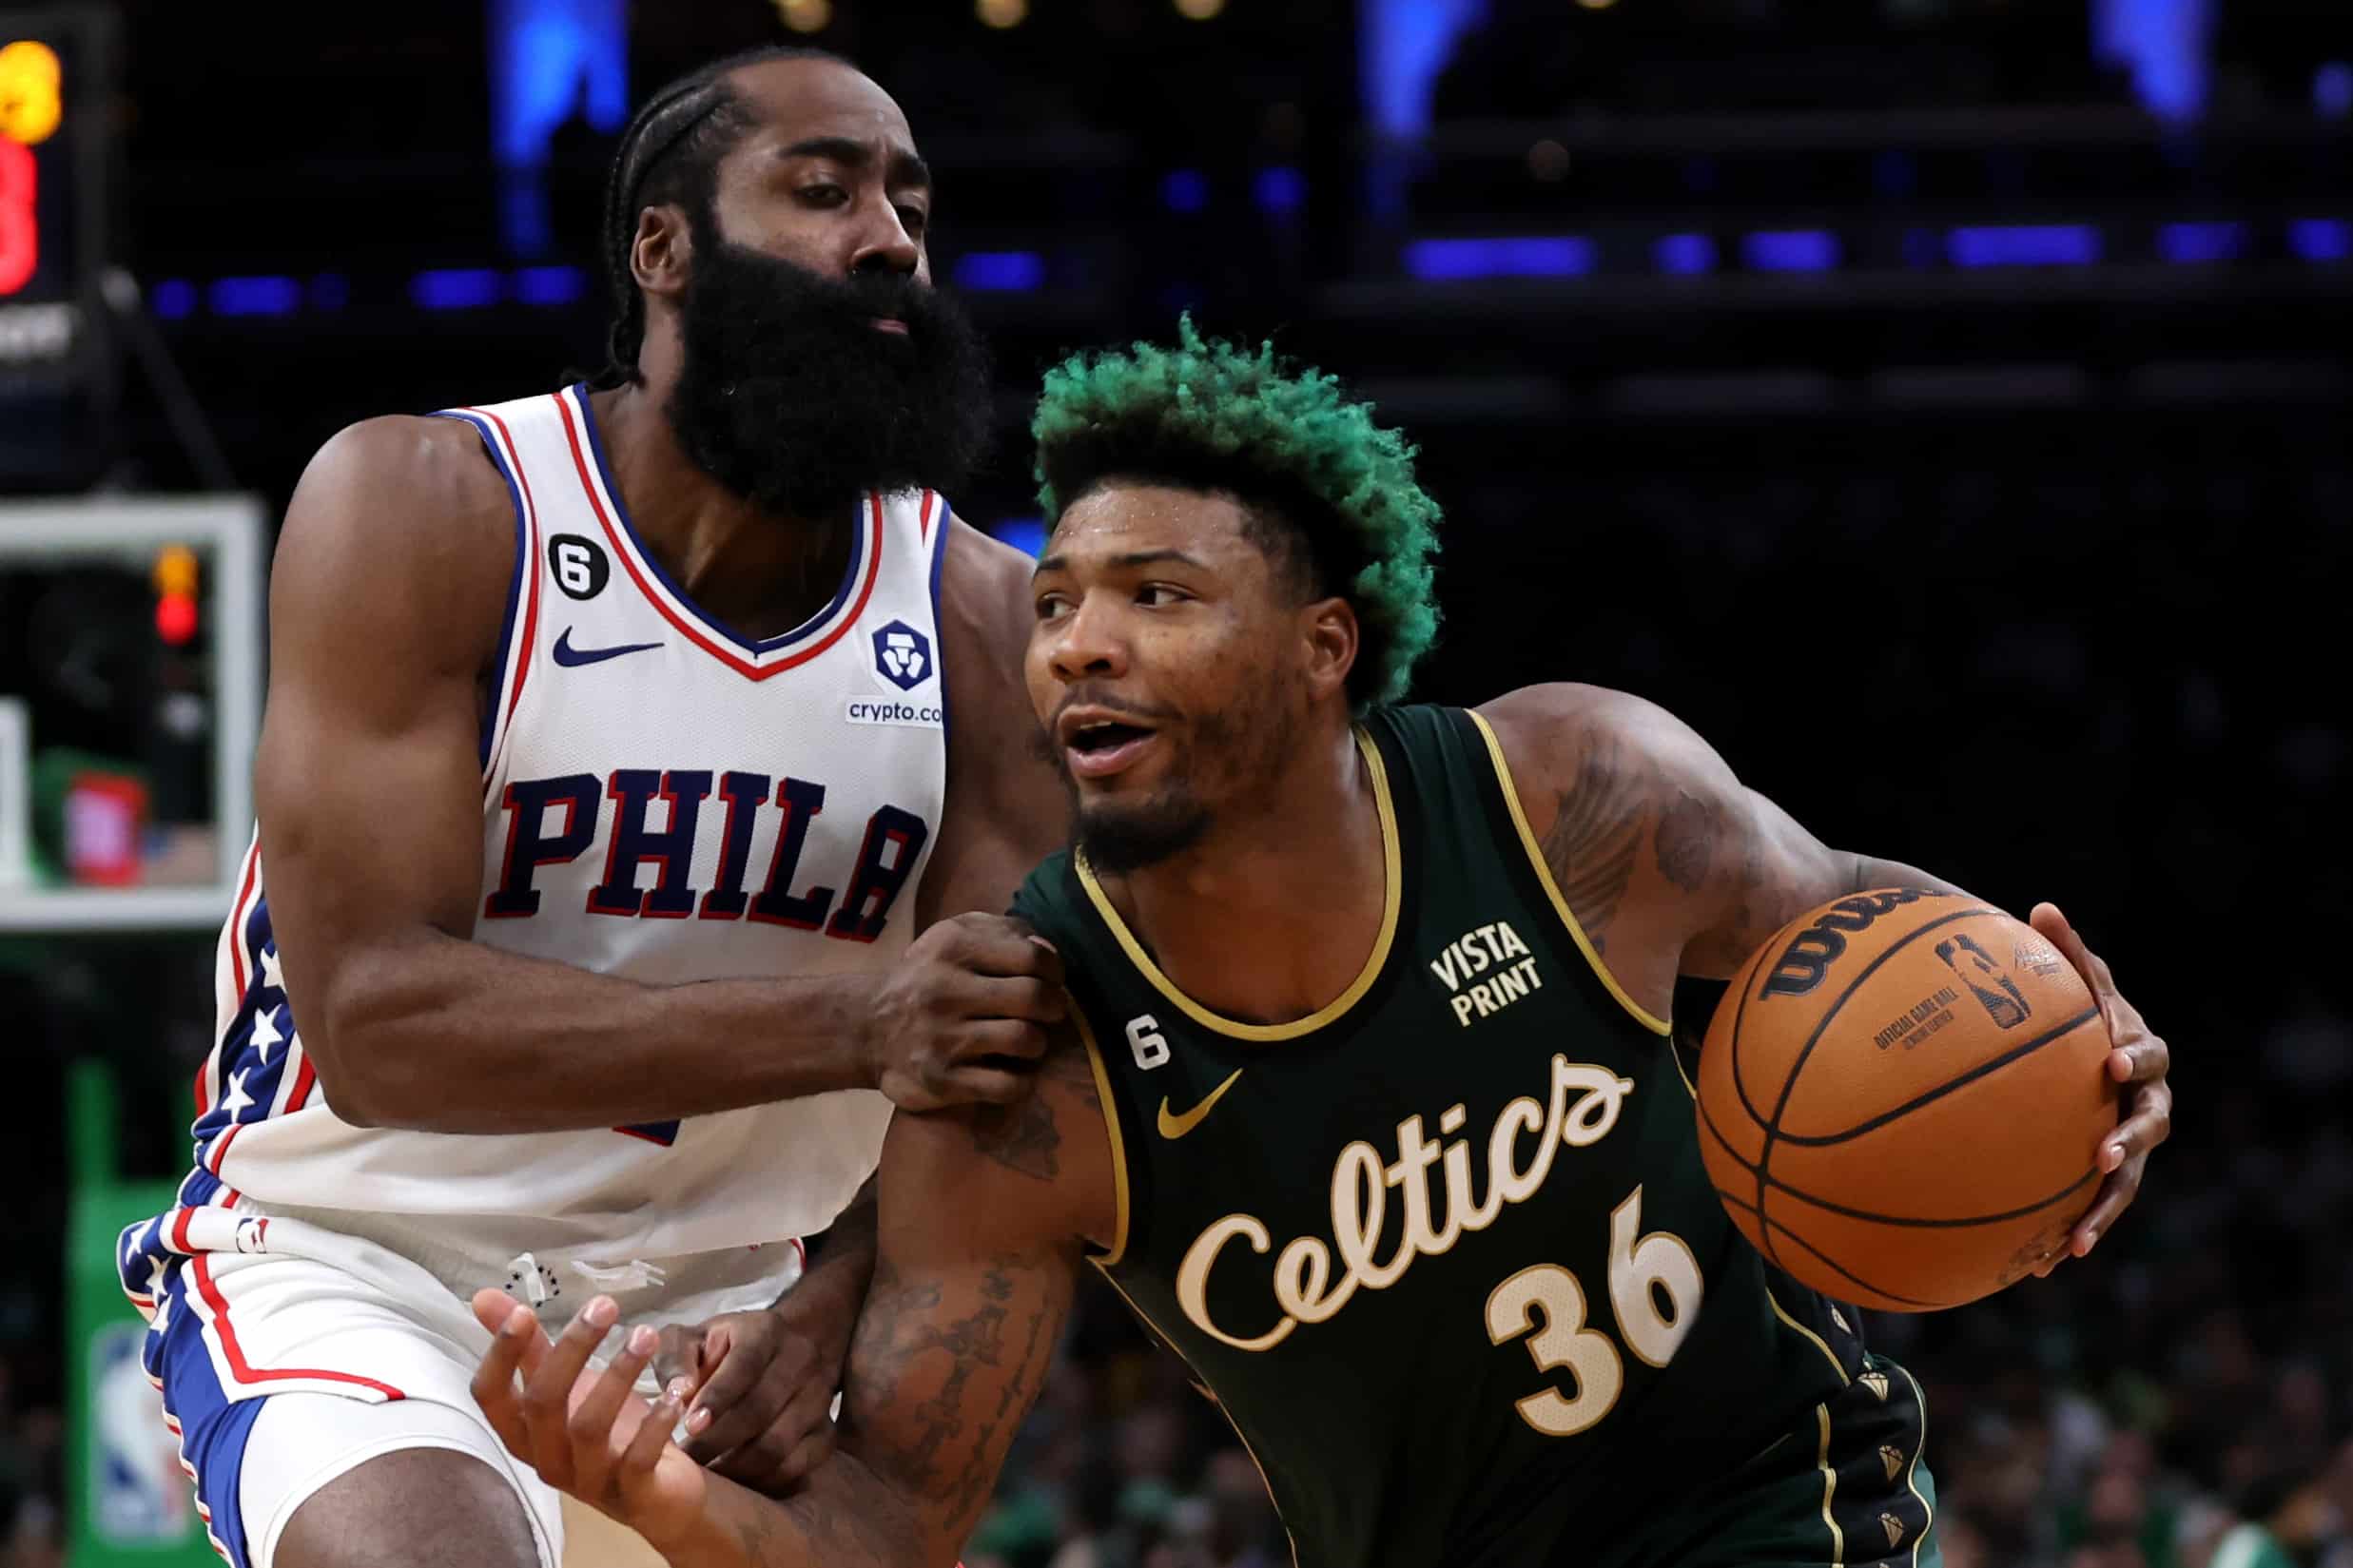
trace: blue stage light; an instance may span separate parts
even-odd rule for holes
[[[1838,236],[1828,231],[1813,230],[1760,231],[1746,236],[1741,246],[1744,263],[1750,270],[1768,272],[1813,272],[1832,270],[1840,264],[1842,250]]]
[[[1409,243],[1402,254],[1407,272],[1423,281],[1447,281],[1513,277],[1574,277],[1591,273],[1598,260],[1592,241],[1577,236],[1423,240]]]
[[[512,275],[513,298],[524,304],[538,306],[558,306],[574,302],[586,295],[588,287],[587,276],[580,268],[566,266],[543,266],[518,269]]]
[[[490,0],[487,19],[493,159],[502,173],[497,212],[502,240],[510,254],[532,255],[547,250],[553,230],[542,176],[556,129],[577,116],[598,132],[617,132],[629,114],[627,0]]]
[[[952,274],[958,287],[976,292],[1027,292],[1042,287],[1047,273],[1043,257],[1036,252],[969,252],[957,259]]]
[[[1286,165],[1276,165],[1258,169],[1253,183],[1254,201],[1261,211],[1271,214],[1289,214],[1303,206],[1306,197],[1306,180],[1298,169]]]
[[[1414,137],[1429,127],[1434,83],[1452,53],[1458,35],[1486,19],[1487,0],[1359,0],[1357,28],[1360,84],[1369,118],[1378,132],[1389,137]]]
[[[211,284],[207,298],[212,314],[224,317],[280,316],[293,314],[301,304],[301,288],[293,278],[269,276],[222,278]]]
[[[987,530],[991,536],[1034,557],[1040,553],[1045,534],[1043,519],[1038,515],[1000,520]]]
[[[2308,219],[2292,222],[2288,227],[2289,247],[2301,260],[2317,262],[2343,261],[2353,256],[2353,222],[2332,219]]]
[[[2101,63],[2128,67],[2142,104],[2155,113],[2173,119],[2192,118],[2202,109],[2210,85],[2209,37],[2218,7],[2213,0],[2093,0],[2091,11],[2093,55]]]
[[[494,152],[500,166],[524,167],[544,165],[553,133],[576,113],[597,131],[618,131],[629,113],[627,0],[493,0],[489,19]]]
[[[2101,259],[2102,243],[2098,230],[2084,224],[2042,224],[2038,225],[1977,225],[1952,229],[1947,238],[1947,254],[1954,264],[1964,267],[2080,265],[2095,263]]]
[[[1161,191],[1163,203],[1171,210],[1191,215],[1205,210],[1209,201],[1210,187],[1207,178],[1199,169],[1180,168],[1169,171],[1162,181]]]
[[[1718,267],[1719,256],[1717,243],[1711,236],[1700,233],[1680,233],[1661,237],[1653,245],[1654,263],[1661,272],[1677,275],[1694,275],[1713,272]]]
[[[481,308],[497,302],[503,291],[503,281],[497,271],[486,268],[434,269],[415,275],[408,291],[413,303],[423,310],[449,311]]]
[[[2316,68],[2313,84],[2314,111],[2326,118],[2341,119],[2353,115],[2353,65],[2343,61],[2329,61]]]
[[[2251,237],[2246,223],[2234,222],[2191,222],[2162,224],[2157,231],[2157,252],[2167,261],[2180,263],[2202,263],[2234,259],[2245,253]]]
[[[158,281],[150,290],[148,298],[153,314],[162,319],[182,319],[193,314],[198,305],[198,292],[194,284],[185,280],[170,279]]]

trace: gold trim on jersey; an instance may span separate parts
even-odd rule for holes
[[[1670,1036],[1668,1043],[1668,1054],[1688,1094],[1695,1104],[1698,1099],[1696,1086],[1683,1065],[1680,1050]]]
[[[1284,1524],[1293,1568],[1299,1568],[1298,1544],[1287,1520],[1282,1520],[1281,1508],[1265,1467],[1248,1439],[1223,1402],[1166,1331],[1157,1323],[1111,1274],[1105,1259],[1092,1259],[1099,1273],[1141,1323],[1185,1365],[1196,1386],[1209,1399],[1228,1423],[1260,1475],[1270,1501]]]
[[[1915,1393],[1917,1421],[1911,1459],[1906,1471],[1906,1487],[1922,1505],[1925,1517],[1921,1529],[1914,1539],[1911,1558],[1914,1568],[1917,1568],[1920,1548],[1929,1537],[1935,1516],[1934,1508],[1916,1483],[1917,1462],[1926,1445],[1926,1422],[1924,1394],[1913,1374],[1899,1364],[1895,1364],[1911,1384]]]
[[[1360,727],[1354,735],[1371,777],[1382,837],[1385,866],[1384,910],[1380,928],[1370,956],[1352,982],[1337,998],[1305,1017],[1278,1024],[1253,1024],[1230,1019],[1202,1006],[1175,986],[1138,942],[1097,880],[1083,854],[1074,855],[1074,870],[1101,919],[1136,969],[1194,1023],[1235,1038],[1261,1042],[1286,1041],[1307,1035],[1334,1022],[1361,998],[1385,968],[1390,953],[1401,909],[1402,852],[1390,787],[1383,760],[1368,733]]]
[[[1825,1403],[1817,1406],[1819,1436],[1818,1462],[1824,1481],[1824,1491],[1821,1508],[1821,1518],[1831,1537],[1834,1565],[1842,1565],[1844,1561],[1844,1544],[1842,1532],[1833,1517],[1833,1502],[1836,1485],[1836,1472],[1830,1462],[1831,1419]]]
[[[1107,1268],[1119,1262],[1127,1247],[1130,1218],[1130,1197],[1126,1151],[1108,1067],[1077,998],[1066,998],[1068,1012],[1088,1056],[1108,1134],[1112,1157],[1116,1210],[1115,1229],[1108,1253],[1097,1261]]]
[[[1784,1309],[1767,1286],[1765,1293],[1775,1315],[1788,1327],[1798,1332],[1813,1343],[1830,1363],[1839,1377],[1841,1387],[1847,1386],[1853,1383],[1836,1353],[1817,1332],[1796,1319]]]
[[[1643,1009],[1624,990],[1604,963],[1561,893],[1523,807],[1507,760],[1496,733],[1486,718],[1475,710],[1467,710],[1487,743],[1494,771],[1521,842],[1557,914],[1603,985],[1629,1015],[1654,1034],[1670,1036],[1670,1025]]]

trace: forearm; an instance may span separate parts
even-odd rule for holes
[[[853,1318],[870,1285],[877,1249],[878,1177],[869,1177],[834,1222],[814,1239],[811,1263],[791,1290],[807,1291],[811,1287],[844,1294]]]
[[[674,1568],[949,1568],[953,1555],[939,1562],[928,1561],[906,1503],[854,1456],[838,1452],[817,1470],[803,1490],[788,1500],[771,1500],[717,1475],[711,1476],[703,1514],[683,1540],[663,1546],[664,1556]]]
[[[1844,891],[1857,892],[1872,889],[1897,888],[1934,893],[1968,896],[1967,891],[1942,879],[1904,863],[1857,854],[1843,857],[1850,864],[1848,883]]]
[[[328,985],[317,1017],[298,1000],[298,1020],[338,1113],[361,1124],[452,1133],[505,1133],[586,1129],[676,1118],[869,1084],[858,1043],[865,990],[843,977],[733,979],[658,987],[502,951],[434,932],[398,949],[349,961]]]
[[[1692,883],[1693,908],[1705,912],[1704,923],[1688,937],[1679,970],[1685,976],[1728,978],[1774,933],[1804,913],[1840,897],[1868,890],[1896,888],[1968,896],[1954,884],[1910,864],[1826,847],[1768,799],[1744,792],[1740,807],[1724,815],[1733,842],[1708,847],[1708,874]]]

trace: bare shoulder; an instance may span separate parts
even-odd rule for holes
[[[1656,704],[1605,687],[1560,683],[1527,687],[1500,697],[1479,709],[1495,733],[1543,863],[1578,927],[1625,995],[1654,1016],[1665,1016],[1693,909],[1708,900],[1747,814],[1744,792],[1722,761],[1685,725]]]
[[[1663,786],[1692,777],[1712,781],[1724,765],[1701,737],[1667,709],[1631,693],[1581,683],[1548,683],[1519,688],[1491,700],[1477,710],[1494,729],[1507,760],[1524,791],[1558,790],[1605,773],[1633,782],[1636,775]]]
[[[1022,670],[1031,619],[1028,587],[1033,563],[1021,552],[951,516],[942,570],[939,614],[949,699],[956,727],[972,738],[988,740],[987,753],[973,760],[992,765],[1001,757],[1019,757],[1026,748],[1002,745],[1005,736],[1025,734],[1031,714]]]
[[[474,429],[457,420],[388,416],[362,421],[339,432],[311,458],[290,502],[272,568],[271,612],[275,638],[312,633],[328,646],[432,650],[438,663],[478,664],[495,643],[515,561],[515,503],[505,480],[487,456]]]
[[[324,443],[306,467],[289,509],[289,523],[315,532],[335,529],[340,522],[398,518],[403,522],[399,536],[426,545],[476,542],[485,520],[502,525],[511,543],[513,501],[505,480],[488,457],[474,428],[457,419],[394,416],[367,419],[344,428]]]
[[[1030,868],[1064,841],[1069,807],[1048,754],[1029,742],[1037,727],[1023,670],[1033,615],[1029,589],[1033,562],[1024,554],[951,517],[943,566],[939,623],[948,721],[948,817],[919,896],[919,915],[926,921],[972,909],[1001,910]]]
[[[977,649],[994,661],[1009,658],[1016,669],[1026,643],[1031,617],[1028,590],[1034,562],[1022,552],[993,538],[951,514],[943,572],[941,611],[943,619],[972,638]]]

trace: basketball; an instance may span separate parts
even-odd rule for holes
[[[1789,923],[1751,958],[1718,1006],[1702,1055],[1697,1095],[1702,1152],[1716,1191],[1748,1240],[1794,1278],[1836,1299],[1894,1312],[1957,1307],[2003,1288],[2058,1251],[2100,1188],[2097,1151],[2118,1123],[2118,1094],[2102,1065],[2111,1044],[2089,988],[2061,952],[2026,923],[1971,898],[1878,890],[1838,899]]]

